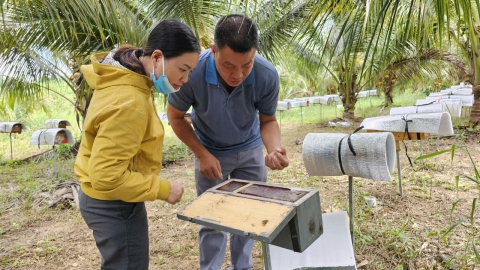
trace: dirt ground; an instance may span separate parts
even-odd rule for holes
[[[402,144],[400,155],[403,179],[403,196],[398,196],[398,185],[397,168],[392,174],[393,182],[354,178],[355,214],[355,258],[361,269],[480,269],[479,265],[474,263],[472,247],[468,240],[473,238],[480,244],[480,205],[474,212],[474,222],[466,221],[455,228],[445,238],[441,235],[460,219],[468,219],[472,212],[472,200],[479,197],[480,189],[471,181],[461,177],[456,191],[455,175],[463,174],[474,176],[473,166],[467,155],[459,150],[455,153],[454,162],[450,162],[451,154],[445,154],[414,163],[415,172],[409,164]],[[92,235],[76,209],[49,209],[39,206],[27,211],[12,210],[3,212],[0,222],[0,269],[98,269],[101,259]],[[150,240],[150,269],[198,269],[197,225],[177,219],[176,214],[195,198],[192,156],[163,168],[161,176],[166,179],[178,181],[185,185],[185,193],[181,203],[172,206],[160,201],[147,203]],[[302,141],[307,133],[327,132],[350,133],[354,128],[332,128],[319,125],[302,126],[298,124],[283,125],[282,142],[287,149],[291,165],[283,171],[269,171],[269,181],[283,185],[315,188],[320,191],[322,212],[346,211],[348,207],[348,180],[346,176],[330,177],[312,177],[307,174],[302,159]],[[474,133],[466,136],[454,136],[438,140],[440,150],[447,149],[454,144],[462,144],[464,140],[476,165],[480,164],[480,137]],[[408,154],[413,158],[420,156],[420,144],[424,154],[437,151],[437,139],[432,137],[421,143],[417,141],[407,141]],[[263,269],[260,243],[256,242],[253,253],[255,270]],[[363,199],[365,195],[375,196],[378,204],[376,211],[366,206]],[[11,188],[13,193],[14,187],[2,180],[2,188]],[[230,266],[227,253],[223,269]],[[51,172],[43,172],[39,179],[45,178]],[[461,198],[465,199],[460,201],[452,211],[452,205]]]

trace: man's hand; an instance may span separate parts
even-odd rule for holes
[[[282,147],[280,147],[265,156],[265,162],[266,166],[273,170],[281,170],[288,166],[289,165],[289,161],[286,155],[286,149]]]
[[[184,191],[183,187],[180,183],[174,182],[170,182],[170,193],[167,199],[165,200],[172,205],[180,201]]]
[[[198,158],[199,162],[199,167],[201,175],[202,174],[206,177],[211,180],[223,179],[222,171],[221,169],[220,162],[214,156],[209,153],[206,154],[206,155],[200,158]]]

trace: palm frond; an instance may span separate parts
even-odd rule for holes
[[[164,0],[160,1],[154,0],[140,0],[139,2],[146,7],[147,12],[146,16],[159,21],[165,19],[171,18],[179,20],[185,23],[191,27],[203,48],[207,48],[213,40],[213,31],[217,21],[222,16],[227,14],[225,13],[228,9],[235,10],[238,5],[235,1],[210,1],[170,0]]]
[[[73,89],[72,74],[77,72],[80,65],[85,62],[90,54],[99,50],[108,50],[119,44],[128,43],[140,46],[146,38],[151,22],[146,19],[136,1],[128,1],[124,0],[116,1],[81,0],[75,1],[62,0],[58,1],[40,0],[20,0],[16,1],[2,2],[1,7],[2,24],[0,24],[0,59],[1,95],[23,100],[39,98],[44,91],[48,91],[52,80],[62,80]]]

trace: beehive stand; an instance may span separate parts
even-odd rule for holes
[[[262,242],[265,265],[265,269],[270,270],[270,260],[267,243],[298,252],[302,252],[318,238],[323,232],[322,219],[319,194],[318,190],[290,187],[236,179],[231,179],[208,190],[192,202],[182,211],[177,214],[178,218],[218,230],[248,237]]]
[[[17,122],[0,122],[0,133],[9,133],[10,139],[10,148],[11,158],[13,161],[13,154],[12,137],[12,133],[16,133],[21,134],[22,130],[26,129],[26,127],[24,124]]]
[[[354,215],[353,192],[353,176],[384,181],[391,181],[390,173],[393,172],[395,156],[393,153],[395,149],[394,142],[394,137],[390,132],[368,133],[355,133],[361,129],[359,128],[351,134],[327,133],[310,133],[306,135],[303,142],[302,151],[304,163],[307,173],[312,176],[335,176],[348,175],[349,185],[348,193],[349,197],[350,233],[353,247],[354,241],[353,219]]]
[[[73,136],[69,130],[65,128],[46,128],[44,129],[36,130],[32,135],[30,145],[36,145],[40,150],[40,145],[47,145],[52,146],[54,157],[54,170],[55,178],[58,179],[57,156],[58,154],[56,149],[56,145],[67,144],[71,145],[75,143]],[[66,126],[69,124],[65,124],[69,121],[54,119],[50,120],[47,120],[46,125],[47,126],[52,124],[62,126]]]
[[[293,107],[292,106],[291,103],[287,101],[278,101],[277,106],[277,111],[281,112],[280,113],[280,121],[279,126],[281,132],[282,126],[282,121],[283,111],[288,110]]]
[[[400,159],[399,158],[399,141],[408,140],[420,140],[420,143],[430,135],[449,136],[454,135],[452,122],[450,114],[446,112],[442,112],[440,113],[417,113],[405,115],[394,115],[365,118],[360,125],[368,132],[389,131],[394,135],[397,146],[397,164],[399,176],[399,183],[400,195],[402,195]]]

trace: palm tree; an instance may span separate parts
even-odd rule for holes
[[[76,107],[79,112],[84,115],[83,97],[90,93],[82,91],[86,88],[78,88],[79,82],[75,83],[78,73],[79,66],[87,61],[88,56],[95,51],[112,49],[116,44],[127,42],[138,44],[145,38],[150,22],[142,20],[143,16],[134,5],[127,1],[96,1],[92,0],[74,1],[51,1],[45,0],[35,1],[21,0],[2,2],[2,18],[0,40],[2,55],[0,55],[1,95],[13,99],[25,100],[37,98],[46,91],[56,91],[50,87],[51,80],[57,80],[65,82],[78,95]]]
[[[366,1],[335,0],[301,1],[286,0],[256,1],[194,1],[172,0],[168,1],[140,0],[134,1],[122,0],[36,1],[1,1],[0,47],[2,51],[0,67],[2,94],[17,99],[33,98],[49,89],[48,79],[64,80],[77,94],[77,110],[84,116],[91,92],[83,86],[77,72],[80,65],[88,61],[88,55],[99,50],[109,50],[121,43],[142,44],[152,24],[162,18],[177,18],[190,25],[205,48],[212,41],[212,32],[217,18],[228,13],[243,13],[254,18],[261,32],[260,52],[274,62],[291,46],[300,48],[297,53],[304,56],[314,52],[315,57],[309,58],[310,75],[315,79],[318,69],[326,69],[338,82],[339,91],[343,98],[346,113],[354,113],[356,98],[356,92],[377,73],[375,67],[379,59],[385,59],[394,34],[402,30],[396,41],[400,45],[415,36],[416,51],[421,52],[423,48],[432,48],[443,41],[440,35],[445,32],[445,25],[453,24],[450,19],[463,18],[465,26],[474,26],[478,16],[476,11],[463,0],[451,1],[422,1],[412,0],[408,2],[398,0]],[[478,66],[475,54],[470,53],[473,68]],[[438,38],[426,42],[425,36],[434,36]],[[474,30],[464,32],[475,37]],[[437,17],[433,16],[431,10],[437,10]],[[456,10],[452,3],[458,3]]]
[[[20,0],[18,1],[1,1],[0,51],[2,51],[0,69],[2,95],[21,100],[38,98],[43,92],[51,90],[48,83],[51,79],[64,81],[77,94],[76,108],[81,116],[85,115],[92,92],[84,84],[78,72],[79,66],[87,62],[89,55],[97,51],[110,50],[119,44],[128,43],[136,45],[142,44],[154,22],[166,18],[175,18],[185,22],[191,26],[204,48],[212,42],[214,26],[219,17],[229,13],[244,13],[254,18],[262,32],[261,51],[268,57],[274,58],[283,41],[293,36],[293,30],[297,25],[298,19],[304,14],[305,6],[294,1],[252,1],[252,5],[248,5],[241,1],[187,1],[175,0],[167,1],[145,0],[134,1],[120,0],[98,1],[100,0],[57,1],[41,0],[37,1]]]
[[[479,100],[480,94],[480,56],[476,51],[480,42],[480,34],[476,28],[480,23],[479,14],[480,2],[476,1],[460,0],[436,1],[420,1],[412,0],[405,4],[412,7],[408,13],[397,12],[391,21],[396,22],[402,22],[405,26],[403,31],[418,40],[424,39],[426,37],[431,37],[435,38],[427,43],[430,48],[437,47],[442,56],[446,61],[452,61],[459,68],[458,57],[453,61],[452,54],[446,53],[441,49],[447,42],[453,42],[466,58],[466,62],[470,69],[468,73],[465,68],[460,68],[457,72],[456,76],[459,81],[469,81],[474,87],[475,102],[471,112],[471,123],[478,124],[480,120],[480,104]],[[423,24],[407,23],[412,21],[415,22],[414,18],[422,18],[421,22],[429,21],[427,25]],[[427,16],[432,10],[436,11],[435,16]]]
[[[409,2],[388,0],[378,1],[348,1],[344,0],[332,1],[323,0],[311,7],[306,1],[304,5],[309,7],[310,19],[302,21],[295,35],[295,39],[290,41],[291,45],[296,48],[300,56],[307,62],[310,70],[327,70],[338,83],[338,92],[342,96],[346,117],[353,117],[357,92],[365,85],[372,85],[372,80],[381,72],[399,70],[401,65],[416,63],[416,70],[423,68],[421,63],[427,63],[433,57],[438,60],[452,61],[452,54],[441,49],[442,38],[437,35],[439,24],[436,15],[430,11],[436,9],[435,2],[431,1],[413,1]],[[391,84],[397,79],[389,79]],[[389,77],[399,75],[385,74]],[[459,59],[454,59],[456,65]],[[415,74],[409,74],[413,79]],[[432,67],[423,67],[427,70]]]
[[[313,96],[313,91],[312,91],[308,81],[298,70],[298,64],[292,56],[286,56],[282,59],[278,59],[278,64],[276,67],[280,77],[280,88],[279,99],[283,99],[288,98],[304,96]]]
[[[437,12],[439,25],[439,35],[447,34],[451,40],[465,56],[471,71],[460,81],[468,81],[473,85],[474,103],[470,115],[470,123],[476,126],[480,123],[480,56],[477,51],[480,45],[480,33],[477,26],[480,25],[479,8],[480,10],[480,2],[476,1],[457,0],[455,1],[439,1],[439,7]]]
[[[458,71],[465,72],[465,65],[457,56],[451,53],[437,50],[438,49],[426,49],[416,52],[413,47],[404,47],[406,50],[404,54],[400,53],[384,59],[381,63],[382,70],[373,77],[373,79],[377,78],[382,84],[385,95],[384,107],[390,106],[393,102],[393,87],[397,81],[414,81],[418,80],[433,79],[447,67],[439,65],[439,62],[444,62],[451,65]]]

